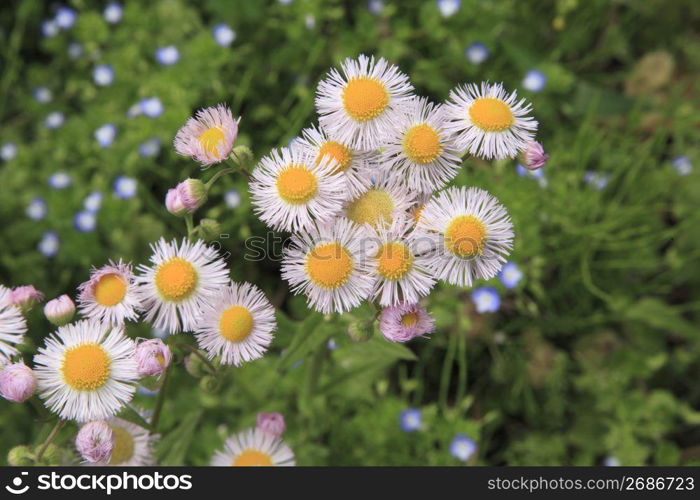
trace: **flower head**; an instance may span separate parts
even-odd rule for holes
[[[487,47],[482,43],[477,41],[472,43],[466,50],[465,53],[466,58],[472,63],[477,65],[482,63],[487,59],[489,55],[489,51]]]
[[[137,373],[142,377],[158,375],[164,372],[170,364],[172,358],[172,354],[169,348],[165,345],[161,339],[151,339],[137,343],[135,354],[135,358],[137,365]]]
[[[59,28],[64,29],[68,29],[72,27],[75,23],[77,19],[77,14],[75,10],[66,6],[62,6],[58,8],[54,19]]]
[[[460,9],[461,5],[461,0],[437,0],[436,2],[441,15],[445,18],[451,17],[453,15]]]
[[[523,79],[522,84],[523,88],[529,91],[534,92],[540,92],[545,88],[547,81],[546,75],[542,72],[538,70],[534,69],[528,71]]]
[[[60,248],[60,240],[56,232],[52,231],[46,231],[42,236],[37,246],[38,249],[41,254],[48,258],[54,257],[58,252]]]
[[[524,167],[530,170],[536,170],[544,166],[548,160],[549,156],[544,150],[541,144],[536,141],[532,141],[527,146],[524,152]]]
[[[42,104],[46,104],[52,100],[52,93],[50,89],[44,86],[40,86],[35,88],[33,92],[33,96],[36,101]]]
[[[504,265],[502,269],[498,275],[499,279],[504,286],[509,289],[515,288],[520,281],[522,279],[523,275],[518,266],[513,262],[509,262]]]
[[[114,195],[123,200],[130,199],[136,196],[137,193],[138,183],[136,179],[131,177],[124,176],[120,176],[115,179],[113,186],[113,191]]]
[[[36,197],[31,200],[25,211],[26,215],[32,220],[37,221],[44,219],[47,215],[48,209],[46,202],[42,197]]]
[[[348,200],[344,208],[344,216],[349,220],[361,226],[366,224],[373,228],[378,228],[390,225],[404,217],[406,213],[414,202],[415,192],[408,189],[400,176],[393,175],[393,173],[387,170],[373,176],[370,186]]]
[[[22,362],[7,365],[0,369],[0,396],[7,400],[12,402],[21,403],[27,400],[34,394],[36,387],[36,379],[33,371]]]
[[[108,265],[98,268],[93,267],[90,273],[90,279],[79,286],[78,304],[82,315],[107,324],[120,325],[127,321],[135,321],[138,317],[138,312],[141,306],[131,265],[120,260],[116,263],[111,260]]]
[[[416,408],[409,408],[401,412],[399,418],[401,429],[405,432],[413,432],[422,429],[422,415],[420,410]]]
[[[93,80],[96,85],[101,86],[107,86],[112,84],[115,76],[114,71],[111,65],[107,64],[100,64],[95,67],[93,71]]]
[[[177,188],[172,188],[167,191],[165,202],[165,206],[169,213],[178,217],[183,216],[188,213],[187,209],[183,203]]]
[[[54,173],[49,176],[48,182],[49,186],[53,189],[58,190],[64,189],[68,187],[72,184],[72,180],[69,174],[64,171],[60,171]]]
[[[168,66],[176,64],[179,60],[180,54],[177,48],[173,45],[167,45],[169,46],[160,47],[156,49],[155,55],[156,61],[160,64],[164,66]]]
[[[12,304],[10,297],[13,292],[0,284],[0,365],[9,361],[12,356],[19,354],[15,346],[22,343],[27,329],[26,321],[20,309]]]
[[[110,456],[102,461],[93,464],[103,466],[149,466],[154,465],[155,461],[154,452],[153,448],[160,436],[156,434],[151,434],[147,429],[126,420],[117,417],[113,417],[105,421],[113,433],[114,443]],[[138,409],[137,412],[144,418],[148,418],[148,412]]]
[[[120,22],[122,18],[123,14],[123,9],[121,5],[117,2],[112,2],[108,3],[103,12],[103,16],[106,21],[111,24],[116,24]]]
[[[177,185],[176,189],[180,200],[187,212],[192,213],[202,206],[207,200],[207,189],[203,182],[197,179],[189,178]]]
[[[0,149],[0,157],[4,161],[10,161],[15,158],[18,152],[18,148],[16,144],[12,142],[5,142]]]
[[[83,201],[83,205],[85,210],[92,212],[98,212],[102,204],[103,196],[101,192],[97,191],[92,191]]]
[[[75,304],[68,295],[64,294],[57,298],[51,300],[47,302],[44,308],[44,313],[49,322],[57,326],[63,326],[72,320],[76,310]]]
[[[189,118],[185,125],[177,133],[173,144],[178,154],[194,158],[204,166],[208,166],[223,161],[228,157],[232,150],[238,134],[238,126],[240,118],[234,120],[229,108],[222,104],[217,106],[199,110],[194,117]]]
[[[15,306],[25,311],[31,309],[34,305],[43,300],[44,294],[31,285],[25,285],[13,289],[10,295],[10,303]]]
[[[262,412],[257,414],[256,424],[256,428],[261,431],[265,432],[277,438],[280,438],[284,432],[286,427],[283,415],[279,413],[266,413]]]
[[[688,175],[692,172],[693,168],[692,162],[689,157],[684,155],[685,156],[679,156],[674,158],[672,162],[673,167],[679,175],[684,176]]]
[[[228,208],[232,209],[239,208],[241,201],[241,193],[236,189],[234,188],[227,191],[224,195],[224,200]]]
[[[472,293],[471,297],[477,312],[482,313],[495,312],[499,310],[500,306],[500,296],[495,288],[488,286],[475,289]]]
[[[150,97],[144,98],[139,101],[139,107],[142,114],[150,118],[156,118],[160,116],[164,111],[164,107],[160,99],[154,96],[155,97]]]
[[[214,466],[295,466],[294,453],[280,438],[259,429],[250,429],[229,437],[224,444],[223,450],[216,452],[210,463]]]
[[[75,229],[81,232],[86,233],[94,231],[96,227],[97,221],[95,212],[84,210],[76,213],[73,220]]]
[[[97,463],[109,460],[114,447],[114,432],[104,420],[97,420],[85,424],[80,429],[75,440],[76,449],[84,460],[90,463]]]
[[[380,330],[383,336],[388,340],[394,342],[406,342],[414,338],[432,333],[435,328],[434,321],[425,309],[416,304],[401,303],[397,305],[386,307],[382,310],[379,320]]]
[[[477,449],[476,443],[468,437],[462,434],[458,434],[453,440],[450,445],[450,454],[454,457],[463,462],[466,462],[473,456]]]
[[[46,117],[44,121],[44,125],[49,129],[57,129],[64,125],[65,117],[63,113],[59,111],[54,111],[49,113]]]
[[[117,130],[116,125],[109,123],[102,126],[95,130],[94,135],[95,139],[102,148],[106,148],[110,146],[113,142],[116,136]]]
[[[221,23],[214,26],[212,30],[212,34],[214,39],[217,44],[223,47],[227,47],[231,45],[236,37],[236,32],[232,29],[227,24]]]

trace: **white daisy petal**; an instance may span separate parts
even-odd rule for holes
[[[80,285],[78,300],[80,312],[83,316],[114,325],[120,325],[127,321],[135,321],[138,317],[138,311],[141,306],[138,290],[132,271],[131,265],[120,260],[118,263],[111,262],[101,268],[93,268],[89,280]]]
[[[9,362],[11,357],[17,355],[18,351],[15,346],[21,344],[24,339],[24,335],[27,331],[26,321],[20,309],[12,305],[10,299],[11,290],[1,285],[0,286],[0,366]]]
[[[408,190],[400,177],[388,171],[373,174],[370,186],[359,194],[353,197],[346,203],[343,213],[345,217],[359,225],[368,224],[373,227],[378,227],[386,224],[390,225],[395,221],[403,218],[414,202],[415,193]]]
[[[285,444],[283,440],[269,433],[256,429],[249,429],[227,438],[223,450],[217,451],[211,461],[211,466],[295,466],[294,452]]]

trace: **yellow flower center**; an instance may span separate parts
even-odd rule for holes
[[[90,391],[95,390],[103,386],[109,378],[111,361],[103,347],[94,343],[87,343],[66,349],[62,364],[62,372],[64,380],[69,386],[76,390],[83,391]]]
[[[308,275],[313,283],[325,289],[330,290],[336,289],[344,285],[349,278],[353,270],[354,264],[353,258],[345,248],[338,243],[325,243],[317,246],[307,254],[305,266]]]
[[[120,276],[116,274],[106,274],[100,278],[95,286],[94,293],[96,302],[103,306],[113,306],[120,303],[125,298],[127,287],[125,280]]]
[[[128,462],[133,456],[135,447],[133,438],[129,431],[121,427],[116,426],[112,426],[111,429],[113,431],[114,443],[113,450],[109,461],[109,465],[118,465]]]
[[[234,466],[273,466],[273,461],[269,454],[253,449],[246,449],[234,459],[231,465]]]
[[[254,323],[253,317],[249,310],[242,306],[236,305],[228,308],[222,314],[219,323],[219,329],[223,337],[232,342],[240,342],[249,336],[253,329]]]
[[[383,83],[378,78],[364,77],[357,77],[349,80],[342,93],[343,106],[347,113],[354,119],[361,122],[367,121],[377,117],[384,111],[388,104],[389,100],[389,95]]]
[[[502,131],[508,129],[512,124],[514,120],[513,114],[509,106],[504,101],[490,97],[482,97],[475,100],[469,108],[469,115],[472,122],[479,128],[484,131]]]
[[[194,290],[196,286],[198,277],[196,271],[190,262],[178,257],[175,257],[159,266],[156,272],[155,279],[156,286],[160,294],[169,301],[178,302],[188,297]]]
[[[376,257],[378,265],[377,269],[380,274],[387,279],[396,280],[401,279],[411,269],[413,262],[413,256],[407,246],[398,242],[391,242],[383,245],[379,250]]]
[[[286,202],[292,204],[303,204],[308,202],[316,195],[318,186],[316,175],[312,172],[304,165],[295,165],[291,164],[280,172],[277,178],[276,184],[279,195]]]
[[[317,163],[319,164],[324,157],[335,161],[337,166],[334,171],[334,173],[345,171],[349,166],[352,159],[352,155],[350,149],[335,141],[328,141],[319,148]]]
[[[484,224],[478,219],[471,215],[463,215],[454,218],[450,223],[445,232],[446,244],[448,250],[452,253],[463,258],[473,257],[482,253],[487,234]]]
[[[402,316],[401,321],[401,325],[407,327],[414,326],[418,321],[418,315],[415,313],[407,313]]]
[[[198,138],[200,145],[209,157],[217,157],[219,154],[218,147],[225,139],[225,134],[223,129],[217,126],[205,130]]]
[[[360,225],[367,223],[375,227],[382,223],[392,223],[392,213],[394,209],[394,202],[390,194],[383,190],[377,189],[371,189],[350,203],[347,209],[347,218]]]
[[[440,139],[435,129],[426,124],[419,124],[409,128],[404,137],[403,144],[403,148],[406,155],[414,162],[420,164],[426,164],[434,161],[443,152]]]

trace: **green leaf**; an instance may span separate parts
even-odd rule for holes
[[[692,338],[698,335],[697,329],[692,326],[689,322],[685,320],[677,310],[660,300],[652,297],[646,297],[641,299],[627,309],[626,316],[630,319],[640,321],[654,328],[672,332],[683,337]]]
[[[297,324],[293,339],[289,347],[283,353],[279,362],[279,370],[283,370],[288,368],[298,361],[302,360],[307,354],[313,350],[329,337],[329,333],[323,329],[318,327],[323,323],[323,315],[319,313],[313,313],[300,323]]]
[[[149,430],[151,430],[151,426],[149,422],[142,417],[134,408],[130,406],[126,406],[122,412],[120,413],[119,418],[130,422]]]
[[[196,429],[203,412],[200,408],[186,414],[181,421],[180,425],[170,431],[165,438],[162,439],[157,452],[159,459],[159,464],[168,466],[177,465],[183,465],[186,454],[189,448]]]

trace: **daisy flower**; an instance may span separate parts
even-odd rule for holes
[[[451,134],[446,131],[447,120],[442,106],[436,106],[424,98],[416,98],[406,109],[403,119],[399,120],[387,139],[387,143],[381,155],[381,163],[383,168],[403,177],[411,188],[421,192],[431,192],[442,187],[456,175],[461,164],[460,154],[455,145]]]
[[[292,246],[285,249],[282,265],[282,278],[289,282],[293,293],[302,293],[307,296],[309,305],[318,311],[325,313],[337,312],[342,313],[356,307],[372,293],[374,279],[368,274],[369,264],[365,249],[367,234],[366,230],[343,218],[339,218],[331,223],[312,227],[308,231],[292,236]]]
[[[414,200],[414,195],[409,192],[400,178],[387,171],[375,176],[369,188],[365,189],[362,193],[352,198],[346,205],[344,211],[345,217],[359,225],[369,224],[372,228],[384,225],[389,225],[403,217],[410,208]]]
[[[46,338],[44,347],[39,348],[34,361],[40,396],[48,408],[62,418],[82,422],[110,417],[120,411],[133,397],[138,376],[134,359],[135,343],[127,337],[121,327],[114,327],[91,320],[83,320],[58,328],[55,334]]]
[[[135,321],[138,317],[137,311],[140,307],[137,286],[134,280],[131,264],[125,263],[120,260],[116,263],[110,260],[109,264],[98,269],[93,267],[90,274],[90,279],[79,286],[79,292],[78,301],[80,313],[85,317],[109,324],[116,325],[122,325],[126,321]]]
[[[142,274],[136,277],[142,307],[145,312],[144,320],[153,323],[153,327],[165,329],[170,333],[177,333],[182,330],[191,331],[197,326],[202,307],[218,293],[221,287],[229,283],[228,269],[214,248],[208,246],[202,241],[190,242],[184,239],[179,244],[174,240],[167,243],[162,237],[155,245],[151,245],[153,253],[150,259],[152,266],[139,265],[138,269]]]
[[[249,429],[230,437],[226,440],[223,450],[217,451],[211,461],[211,466],[295,466],[294,452],[285,444],[283,440],[269,433],[256,429]]]
[[[241,118],[234,120],[231,111],[227,106],[220,104],[215,107],[204,108],[198,111],[194,117],[189,118],[185,125],[178,130],[174,142],[175,148],[178,154],[191,157],[198,161],[205,167],[224,161],[230,153],[238,134],[238,125]]]
[[[220,291],[218,295],[204,306],[201,319],[195,333],[199,347],[205,351],[211,360],[220,355],[222,364],[239,366],[244,363],[262,357],[273,338],[272,332],[277,328],[273,307],[260,289],[248,283],[239,284],[232,283]]]
[[[400,303],[395,306],[386,307],[382,311],[379,318],[379,324],[382,335],[388,340],[394,342],[406,342],[414,338],[428,334],[433,332],[435,328],[434,321],[425,309],[416,304],[406,303]]]
[[[0,285],[0,366],[10,361],[10,358],[18,353],[15,345],[22,344],[27,328],[26,321],[19,308],[12,305],[11,300],[12,291],[4,286]]]
[[[342,172],[345,182],[345,189],[351,195],[356,195],[369,186],[370,182],[370,174],[374,161],[373,154],[354,149],[348,144],[344,144],[331,138],[321,129],[313,126],[302,131],[302,137],[298,139],[297,144],[302,148],[309,150],[318,164],[325,158],[334,161],[336,172]]]
[[[513,230],[510,218],[506,210],[495,198],[485,191],[477,188],[454,187],[443,191],[426,204],[415,230],[422,241],[430,242],[431,249],[428,253],[431,259],[430,266],[437,278],[461,286],[471,286],[475,279],[490,279],[499,272],[512,248]]]
[[[517,91],[509,95],[501,84],[490,84],[485,82],[479,87],[474,84],[459,86],[450,92],[450,100],[445,106],[446,115],[451,122],[445,128],[454,133],[458,149],[486,159],[496,159],[513,158],[532,141],[538,124],[529,114],[532,106],[523,99],[517,100]]]
[[[346,185],[344,175],[336,171],[336,166],[333,160],[324,158],[318,163],[310,151],[297,147],[272,150],[270,154],[262,159],[254,171],[250,185],[251,200],[255,210],[261,220],[274,229],[293,232],[303,230],[311,226],[314,220],[320,222],[325,221],[339,213],[346,198]]]
[[[371,231],[371,240],[372,250],[370,251],[373,261],[372,271],[376,278],[372,295],[373,299],[379,299],[380,305],[385,306],[395,305],[401,302],[415,303],[422,297],[427,296],[436,282],[428,266],[430,260],[421,254],[418,247],[419,243],[411,232],[412,225],[410,221],[404,219],[395,222],[391,227],[380,227]]]
[[[150,466],[155,465],[154,446],[160,435],[150,433],[147,429],[128,421],[115,417],[106,421],[112,431],[114,439],[114,443],[111,455],[108,461],[94,465],[121,466]],[[147,413],[141,410],[137,412],[143,417],[148,417]]]
[[[346,59],[341,65],[342,73],[333,68],[325,79],[318,84],[316,99],[316,106],[321,127],[340,142],[361,150],[369,150],[377,148],[381,143],[385,134],[393,125],[395,120],[400,114],[404,105],[412,98],[413,87],[405,74],[382,58],[376,60],[361,54],[357,59]]]

